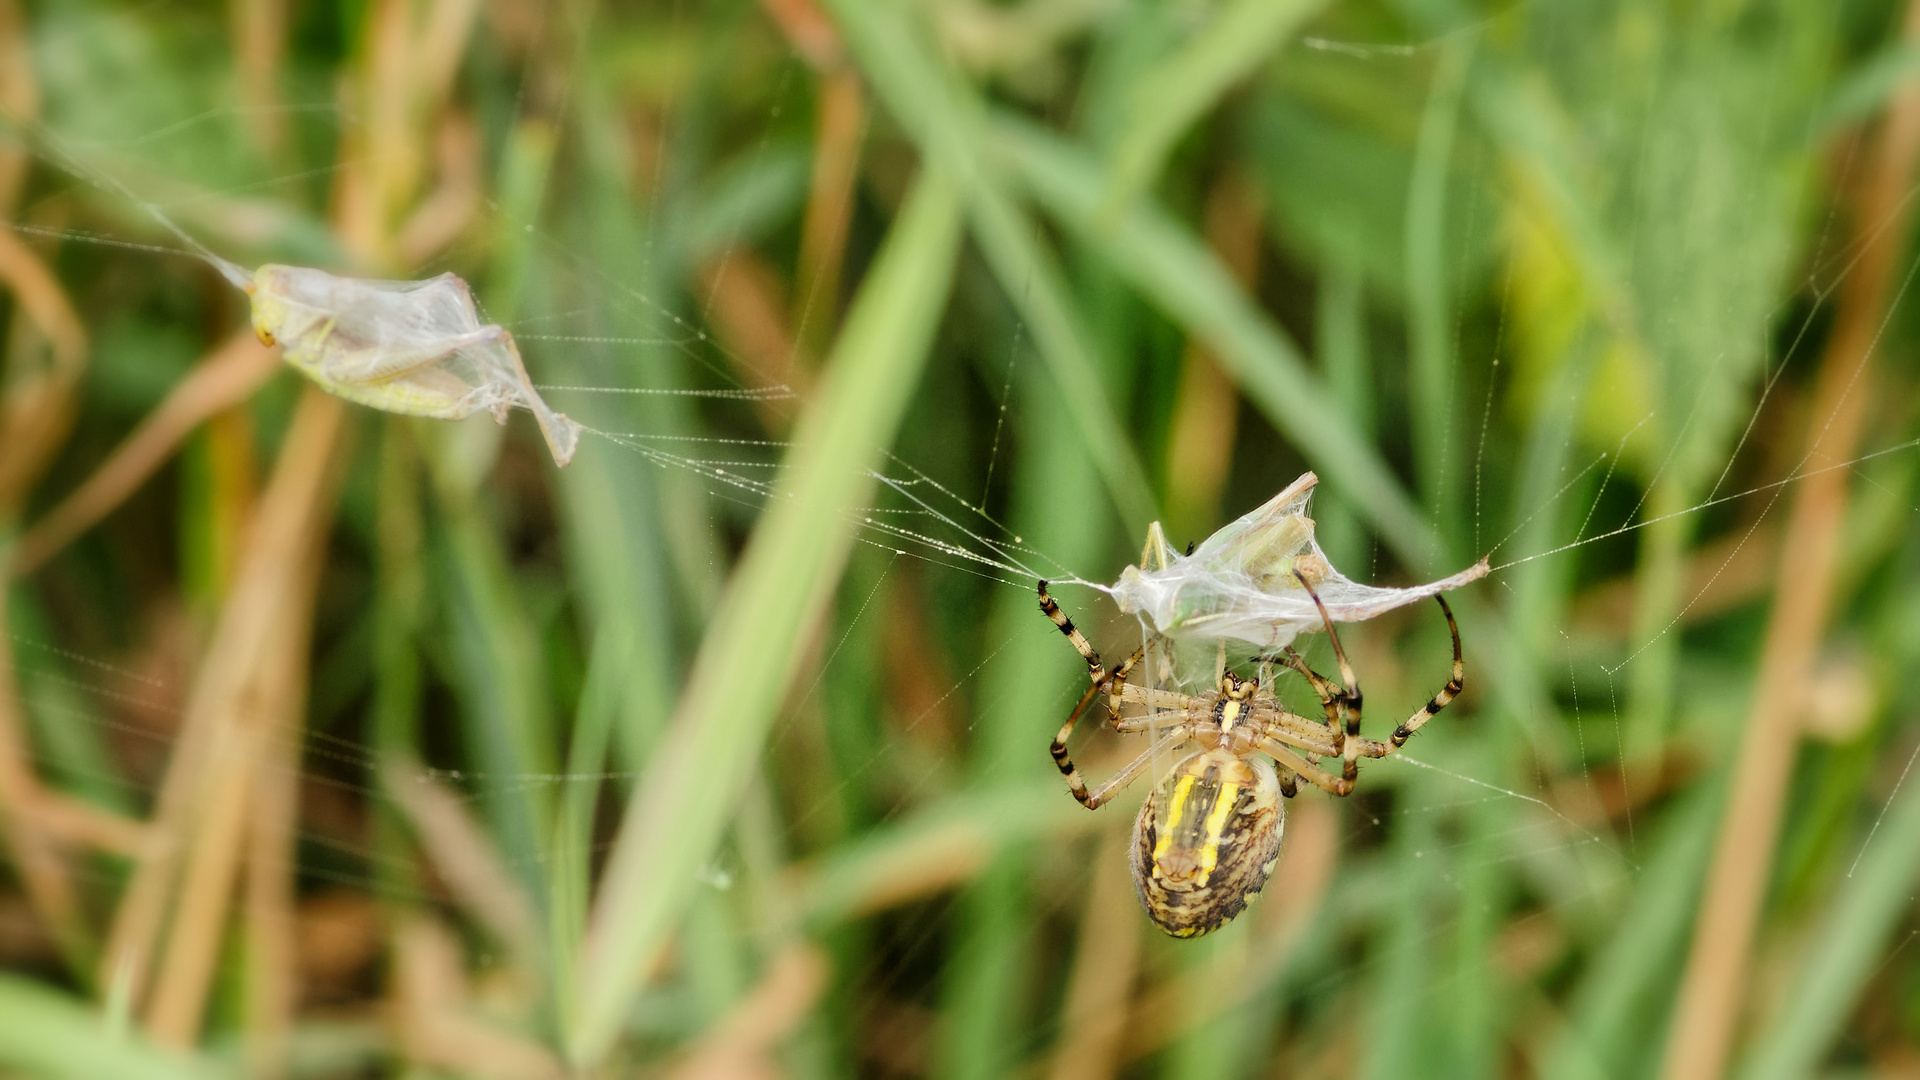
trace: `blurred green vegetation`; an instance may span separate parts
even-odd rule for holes
[[[1674,1076],[1678,1059],[1749,1077],[1908,1075],[1920,1068],[1920,784],[1911,783],[1920,638],[1910,214],[1920,62],[1891,0],[1599,0],[1475,5],[1453,0],[726,0],[697,4],[235,0],[223,6],[0,0],[0,537],[10,571],[0,676],[0,1074],[30,1076],[1317,1077]],[[1113,581],[1156,518],[1183,544],[1253,507],[1311,468],[1322,542],[1346,574],[1381,583],[1436,577],[1490,554],[1493,574],[1457,596],[1469,689],[1396,759],[1366,763],[1350,800],[1303,791],[1268,895],[1212,938],[1166,940],[1139,913],[1123,865],[1136,791],[1091,815],[1068,798],[1043,746],[1083,688],[1084,666],[1035,608],[1033,577]],[[242,297],[160,225],[158,210],[225,257],[403,279],[454,271],[518,341],[547,398],[594,432],[557,472],[527,418],[447,424],[379,415],[317,394],[250,342]],[[1446,680],[1445,624],[1421,605],[1346,632],[1378,738]],[[1138,637],[1099,592],[1060,585],[1061,603],[1116,660]],[[1694,930],[1752,915],[1733,968],[1703,958]],[[1755,687],[1766,664],[1791,675],[1786,728],[1767,728]],[[1141,747],[1098,733],[1075,752],[1100,777]],[[1726,860],[1757,860],[1757,888],[1718,886]],[[1724,821],[1741,790],[1781,815]]]

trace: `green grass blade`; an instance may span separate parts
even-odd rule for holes
[[[959,242],[958,203],[951,184],[928,172],[917,183],[856,300],[818,390],[802,416],[773,494],[707,631],[670,729],[648,764],[616,838],[592,917],[580,983],[578,1019],[568,1033],[568,1054],[580,1064],[595,1062],[611,1047],[646,965],[683,914],[697,887],[697,871],[712,853],[758,760],[765,735],[800,659],[807,630],[829,602],[854,536],[857,509],[865,504],[874,483],[870,473],[891,443],[921,371],[948,291]]]
[[[1472,38],[1453,40],[1443,49],[1422,120],[1409,192],[1405,226],[1409,340],[1415,397],[1409,417],[1416,447],[1437,449],[1414,455],[1422,496],[1437,520],[1451,525],[1460,521],[1460,492],[1455,480],[1464,456],[1453,449],[1461,444],[1454,397],[1456,379],[1451,294],[1454,287],[1447,272],[1446,229],[1447,186],[1452,163],[1456,127],[1473,53]],[[1458,529],[1449,529],[1451,539],[1458,541]]]
[[[1360,437],[1372,438],[1377,426],[1373,384],[1374,372],[1367,334],[1367,298],[1364,273],[1349,259],[1330,258],[1322,269],[1317,289],[1315,352],[1331,393]],[[1317,504],[1318,538],[1336,566],[1361,566],[1365,539],[1352,503],[1342,492],[1327,492]]]
[[[1325,0],[1235,0],[1218,11],[1209,24],[1180,50],[1156,64],[1131,89],[1122,141],[1115,147],[1101,205],[1101,220],[1110,222],[1122,207],[1152,183],[1174,145],[1185,131],[1211,109],[1230,87],[1247,77],[1284,37],[1325,5]]]
[[[1368,1036],[1361,1050],[1360,1075],[1371,1080],[1398,1080],[1406,1077],[1435,1075],[1429,1003],[1433,985],[1433,931],[1416,914],[1429,912],[1437,901],[1437,823],[1432,813],[1412,813],[1399,818],[1394,844],[1395,879],[1401,894],[1387,925],[1377,928],[1384,943],[1366,1006]],[[1419,792],[1433,784],[1409,783],[1398,795],[1418,805],[1435,801]]]
[[[1062,139],[1011,118],[993,126],[993,147],[1043,207],[1105,255],[1141,293],[1209,344],[1249,399],[1324,477],[1342,487],[1384,540],[1409,564],[1424,568],[1437,549],[1438,537],[1378,452],[1346,422],[1333,397],[1293,343],[1254,304],[1202,242],[1156,206],[1140,202],[1130,205],[1109,230],[1096,227],[1101,172],[1092,159]]]
[[[1648,848],[1654,853],[1638,876],[1638,884],[1612,933],[1596,947],[1594,963],[1571,997],[1570,1022],[1560,1033],[1541,1072],[1551,1080],[1600,1080],[1604,1077],[1626,1075],[1641,1064],[1632,1055],[1660,1043],[1643,1025],[1666,1005],[1653,999],[1677,974],[1701,884],[1702,873],[1711,852],[1724,783],[1717,780],[1694,792],[1668,815],[1663,836]]]
[[[492,778],[484,782],[481,799],[497,837],[529,895],[543,901],[549,892],[542,868],[547,842],[552,833],[550,792],[540,786],[514,782],[508,778],[557,772],[552,723],[537,637],[520,600],[497,535],[472,505],[449,504],[440,545],[442,596],[447,606],[447,632],[473,761]]]
[[[0,1071],[57,1080],[208,1080],[228,1073],[200,1060],[154,1048],[134,1034],[111,1037],[101,1016],[87,1005],[25,978],[0,973]]]
[[[934,1071],[942,1080],[990,1080],[1014,1068],[1034,1011],[1035,897],[1031,894],[1035,851],[1022,846],[1003,851],[957,903],[952,949],[941,987],[943,1008]],[[1049,728],[1056,727],[1084,678],[1084,663],[1040,612],[1031,588],[996,589],[989,606],[988,639],[1032,644],[998,651],[984,668],[972,726],[969,769],[978,784],[1003,784],[1015,776],[1049,780],[1060,805],[1087,813],[1068,796],[1042,746]],[[1101,512],[1096,473],[1083,448],[1059,437],[1048,409],[1021,409],[1011,527],[1031,544],[1068,566],[1089,565],[1098,559],[1110,535],[1109,516]],[[1065,603],[1092,619],[1107,600],[1096,594],[1088,598],[1099,606],[1090,611],[1068,597]],[[1042,389],[1037,372],[1025,380],[1027,400],[1038,399]]]
[[[1915,881],[1920,878],[1920,782],[1909,775],[1878,822],[1807,951],[1808,961],[1791,983],[1795,991],[1761,1037],[1741,1080],[1777,1080],[1812,1075],[1845,1025],[1867,980],[1885,964],[1887,937],[1911,908]]]
[[[1131,533],[1139,535],[1156,515],[1153,497],[1137,453],[1121,427],[1095,359],[1092,340],[1076,310],[1056,262],[1036,238],[1037,231],[984,164],[980,136],[986,115],[979,99],[922,39],[905,8],[829,0],[828,5],[878,95],[917,141],[924,155],[952,175],[966,200],[972,231],[1002,286],[1021,315],[1060,391],[1057,406],[1074,424]]]

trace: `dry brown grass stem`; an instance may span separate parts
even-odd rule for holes
[[[297,1003],[297,934],[295,904],[296,837],[299,807],[300,738],[307,695],[307,657],[310,650],[311,600],[324,564],[324,534],[316,534],[305,556],[307,608],[285,626],[292,639],[284,653],[285,669],[275,689],[284,696],[284,704],[262,716],[264,737],[258,748],[259,763],[247,781],[247,814],[245,906],[243,911],[245,992],[243,999],[247,1076],[270,1080],[286,1075],[294,1014]]]
[[[1683,572],[1683,595],[1689,599],[1680,615],[1682,626],[1717,616],[1763,595],[1771,583],[1778,554],[1779,529],[1761,524],[1750,532],[1742,527],[1688,554]],[[1636,576],[1629,574],[1593,586],[1577,597],[1569,621],[1590,632],[1625,638],[1634,624]]]
[[[234,585],[221,612],[189,694],[175,748],[157,797],[153,818],[159,837],[145,858],[139,860],[118,907],[100,975],[103,986],[123,979],[136,1003],[144,996],[152,950],[169,909],[188,838],[199,831],[205,805],[214,800],[215,790],[202,788],[224,755],[246,753],[250,736],[233,734],[236,727],[250,724],[276,700],[273,681],[261,679],[275,652],[284,657],[293,645],[283,628],[289,620],[304,621],[311,601],[300,596],[309,582],[302,559],[324,533],[330,517],[332,464],[344,403],[310,387],[300,399],[274,471],[250,529]],[[169,1004],[163,1017],[170,1032],[180,1028],[180,1005]],[[218,876],[214,864],[203,868],[200,880],[210,887]],[[200,947],[217,947],[217,936],[197,943]],[[223,839],[211,833],[202,838],[209,844]],[[195,860],[213,858],[194,852]]]
[[[785,1074],[773,1057],[781,1042],[791,1034],[812,1010],[828,981],[831,967],[825,954],[813,944],[799,940],[776,955],[755,987],[697,1041],[687,1057],[667,1075],[670,1080],[776,1080]]]
[[[1796,487],[1776,576],[1775,598],[1729,794],[1666,1049],[1664,1075],[1670,1080],[1711,1080],[1722,1075],[1746,997],[1748,956],[1764,899],[1805,702],[1801,688],[1809,673],[1832,606],[1841,530],[1846,518],[1848,469],[1815,472]],[[1905,249],[1911,212],[1910,185],[1920,147],[1920,87],[1908,84],[1892,101],[1853,209],[1860,257],[1843,284],[1836,322],[1816,381],[1804,464],[1817,470],[1851,458],[1872,397],[1870,360],[1887,315],[1897,262]],[[1909,44],[1920,40],[1920,0],[1908,5],[1903,36]]]
[[[68,865],[36,813],[36,798],[41,790],[31,766],[26,724],[14,670],[10,636],[7,630],[4,604],[0,604],[0,827],[12,856],[11,864],[38,919],[71,962],[85,963],[89,939]]]
[[[761,0],[762,7],[774,21],[795,51],[815,70],[825,72],[841,66],[846,57],[834,23],[814,0]]]
[[[146,1019],[148,1034],[159,1045],[186,1049],[196,1040],[224,934],[225,919],[238,867],[247,821],[247,777],[261,764],[262,738],[256,727],[226,717],[216,733],[198,788],[192,819],[181,839],[187,849],[176,908],[168,930]],[[268,705],[264,699],[249,696],[240,707],[251,711]]]
[[[343,404],[314,388],[307,388],[292,420],[275,472],[261,501],[244,560],[189,701],[181,742],[188,742],[187,728],[206,730],[191,801],[178,815],[172,837],[184,845],[181,878],[163,958],[157,969],[146,1025],[152,1038],[162,1045],[186,1047],[196,1040],[218,958],[250,821],[259,813],[248,800],[274,754],[269,747],[296,739],[303,702],[314,588],[329,526]],[[250,631],[245,641],[228,634],[243,628]],[[287,785],[290,774],[282,773],[271,780]]]
[[[417,760],[392,763],[381,770],[383,787],[407,816],[424,851],[459,904],[506,947],[520,971],[535,971],[541,940],[535,909],[482,825],[468,813],[466,799],[430,775]]]
[[[39,116],[39,97],[30,50],[19,0],[0,0],[0,107],[15,117],[31,120]],[[17,145],[0,145],[0,217],[10,216],[22,190],[31,159],[27,148]]]
[[[867,113],[858,72],[841,66],[821,73],[817,83],[817,109],[810,192],[802,225],[792,320],[800,339],[819,349],[838,322],[840,282]]]
[[[11,569],[15,576],[27,575],[121,503],[173,453],[188,434],[209,417],[246,399],[278,366],[278,352],[261,345],[250,330],[238,332],[201,362],[135,429],[93,474],[53,509],[25,532],[16,548]]]
[[[155,838],[154,830],[144,822],[120,815],[50,789],[36,782],[31,783],[24,805],[24,814],[46,834],[64,844],[89,847],[118,855],[137,857],[148,851]]]
[[[30,487],[62,443],[75,413],[74,391],[85,368],[88,345],[84,326],[54,274],[17,234],[0,223],[0,281],[11,291],[22,316],[7,335],[4,398],[0,400],[0,518],[11,518]],[[43,345],[47,354],[43,363],[32,355]]]
[[[788,324],[784,292],[778,271],[751,250],[735,247],[709,262],[702,270],[702,282],[707,298],[707,314],[741,379],[752,388],[785,387],[804,394],[813,364]],[[770,432],[784,433],[792,423],[792,400],[767,400],[754,402],[761,419]]]
[[[375,0],[366,16],[367,35],[360,70],[348,89],[348,110],[365,122],[346,131],[337,157],[354,165],[343,170],[336,190],[333,217],[338,234],[369,266],[396,273],[408,265],[401,238],[404,219],[412,213],[426,174],[422,130],[441,113],[480,4],[475,0],[436,0],[424,10],[406,0]],[[433,242],[429,233],[443,223],[430,219],[413,239],[418,248]]]
[[[1125,818],[1116,818],[1105,827],[1096,851],[1074,959],[1061,1016],[1063,1032],[1052,1053],[1051,1080],[1102,1080],[1114,1076],[1120,1064],[1126,1022],[1137,976],[1142,933],[1147,932],[1127,866],[1132,833]]]
[[[1010,838],[991,826],[961,816],[915,832],[910,841],[892,844],[862,860],[858,868],[834,868],[826,875],[816,863],[803,863],[788,870],[788,893],[802,897],[808,919],[822,923],[855,919],[952,889],[968,882],[1004,849]],[[1027,818],[1024,833],[1054,843],[1065,843],[1073,836],[1099,828],[1102,821],[1064,797],[1042,817]]]
[[[422,265],[449,245],[467,227],[483,202],[480,134],[470,117],[450,111],[440,122],[435,138],[438,185],[415,209],[400,229],[397,245],[400,257],[408,267]]]
[[[17,313],[4,344],[5,383],[0,400],[0,523],[11,525],[22,500],[64,438],[74,415],[73,392],[86,365],[86,331],[61,285],[42,260],[0,221],[0,280],[13,295]],[[12,863],[34,912],[70,963],[83,966],[89,961],[90,939],[69,868],[49,823],[91,825],[94,820],[66,800],[51,798],[35,777],[4,610],[0,612],[0,832],[13,856]],[[0,0],[0,107],[21,118],[38,115],[38,99],[21,12],[14,0]],[[8,215],[21,192],[30,160],[23,147],[0,148],[0,215]],[[44,360],[34,354],[45,348]]]
[[[278,80],[286,50],[287,0],[232,0],[229,6],[239,98],[247,105],[242,116],[256,143],[270,158],[278,155],[285,139],[285,116],[277,107],[280,103]]]
[[[409,918],[395,931],[388,1017],[395,1042],[412,1062],[466,1076],[504,1080],[557,1080],[565,1074],[562,1065],[550,1051],[528,1040],[501,1031],[465,1013],[466,979],[459,941],[447,928],[421,914]]]

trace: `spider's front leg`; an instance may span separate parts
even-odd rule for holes
[[[1065,615],[1048,591],[1049,582],[1043,579],[1038,582],[1037,591],[1041,610],[1070,642],[1086,662],[1091,680],[1097,685],[1105,682],[1106,674],[1100,657],[1083,635],[1077,629],[1070,618]]]
[[[1046,580],[1040,580],[1038,590],[1041,609],[1074,646],[1088,665],[1090,684],[1052,740],[1049,750],[1075,798],[1090,809],[1097,808],[1110,794],[1132,780],[1158,750],[1158,746],[1128,766],[1096,791],[1090,793],[1068,751],[1067,741],[1081,716],[1104,687],[1109,690],[1108,707],[1110,719],[1116,730],[1124,730],[1119,710],[1127,677],[1133,667],[1144,655],[1144,646],[1110,672],[1105,669],[1098,655],[1049,594]]]

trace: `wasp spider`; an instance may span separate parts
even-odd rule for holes
[[[1437,596],[1453,639],[1452,671],[1448,684],[1381,743],[1359,736],[1363,697],[1325,607],[1303,577],[1299,579],[1321,612],[1342,680],[1338,685],[1311,669],[1290,646],[1281,655],[1256,657],[1257,662],[1282,664],[1307,678],[1319,698],[1326,717],[1321,721],[1287,711],[1261,681],[1225,672],[1218,688],[1194,695],[1130,685],[1128,675],[1144,655],[1144,646],[1110,671],[1039,581],[1040,607],[1085,659],[1091,683],[1051,743],[1051,752],[1074,797],[1091,810],[1099,807],[1146,770],[1158,755],[1198,744],[1149,795],[1136,818],[1130,861],[1139,897],[1150,918],[1170,936],[1193,937],[1218,929],[1240,913],[1269,880],[1278,859],[1284,817],[1280,798],[1295,796],[1300,777],[1339,797],[1352,793],[1359,758],[1390,755],[1462,690],[1464,671],[1457,625],[1444,599]],[[1104,691],[1113,729],[1126,734],[1172,725],[1152,746],[1091,792],[1068,754],[1067,739],[1084,712]],[[1339,776],[1320,768],[1321,759],[1339,759]],[[1129,703],[1149,711],[1128,717],[1122,710]]]

